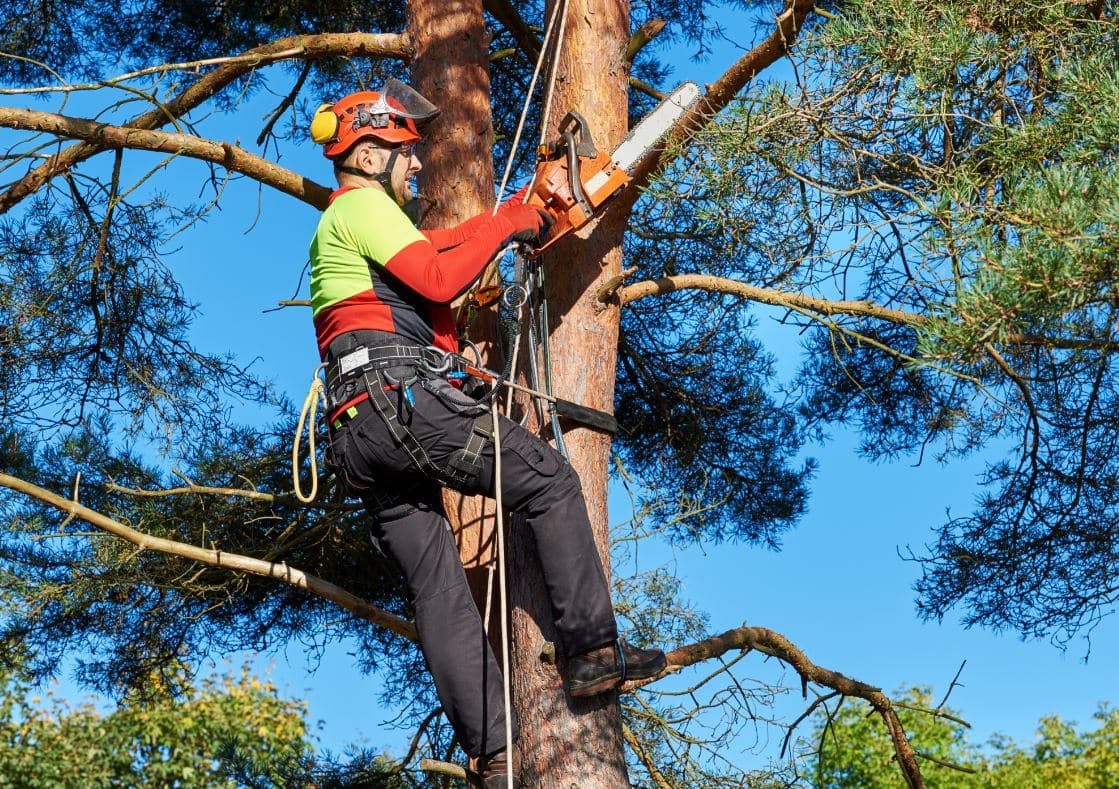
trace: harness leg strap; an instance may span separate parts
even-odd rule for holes
[[[415,436],[397,417],[398,407],[385,391],[385,371],[377,370],[363,373],[364,384],[371,403],[388,428],[394,439],[407,454],[413,465],[421,472],[449,487],[464,492],[475,492],[480,488],[483,469],[482,452],[487,442],[492,440],[494,427],[492,415],[488,411],[474,418],[465,447],[453,452],[448,460],[446,467],[441,467],[434,462]]]
[[[472,492],[480,488],[483,469],[482,452],[487,442],[492,441],[494,426],[492,414],[488,411],[474,419],[468,439],[465,447],[451,454],[445,470],[445,481],[447,485],[463,492]]]
[[[383,372],[377,371],[363,373],[363,379],[370,401],[388,428],[391,434],[404,450],[418,470],[441,480],[442,470],[433,461],[412,432],[397,419],[397,407],[386,393]]]

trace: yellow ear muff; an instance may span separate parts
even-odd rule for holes
[[[324,145],[337,139],[339,128],[339,120],[332,110],[333,104],[322,104],[316,111],[310,125],[310,136],[315,143]]]

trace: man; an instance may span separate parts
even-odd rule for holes
[[[320,354],[327,365],[333,460],[351,492],[361,498],[371,516],[373,537],[402,570],[411,595],[420,643],[444,710],[461,745],[488,786],[504,786],[508,769],[501,675],[473,601],[441,503],[440,486],[450,486],[465,493],[493,495],[496,487],[490,408],[461,393],[445,376],[447,353],[459,351],[451,304],[480,277],[490,260],[513,239],[531,244],[545,232],[551,217],[523,201],[523,193],[500,207],[448,230],[418,231],[405,213],[416,204],[409,181],[422,169],[413,147],[421,138],[419,129],[439,112],[430,102],[398,81],[390,79],[384,90],[355,93],[319,109],[311,125],[312,136],[333,163],[338,185],[311,241],[311,299]],[[666,667],[662,651],[637,649],[619,640],[604,573],[596,551],[579,480],[567,462],[551,445],[501,416],[501,485],[505,505],[523,514],[533,532],[567,660],[564,684],[574,697],[613,690],[625,680],[652,677]]]

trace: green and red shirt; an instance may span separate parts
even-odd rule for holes
[[[324,360],[331,341],[343,333],[358,330],[377,330],[395,333],[412,343],[458,352],[458,342],[450,303],[463,294],[478,277],[495,254],[510,240],[516,228],[501,212],[482,214],[448,230],[418,231],[393,199],[375,187],[345,187],[333,193],[310,245],[311,276],[310,287],[313,315],[320,354]]]

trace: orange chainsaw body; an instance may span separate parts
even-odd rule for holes
[[[570,112],[560,124],[561,138],[555,142],[541,148],[533,189],[527,200],[529,204],[546,209],[556,218],[544,243],[531,252],[532,258],[540,255],[561,238],[587,224],[603,204],[630,181],[629,174],[615,163],[610,153],[598,151],[594,148],[586,123],[578,113]],[[579,137],[570,129],[573,125],[578,131]]]

